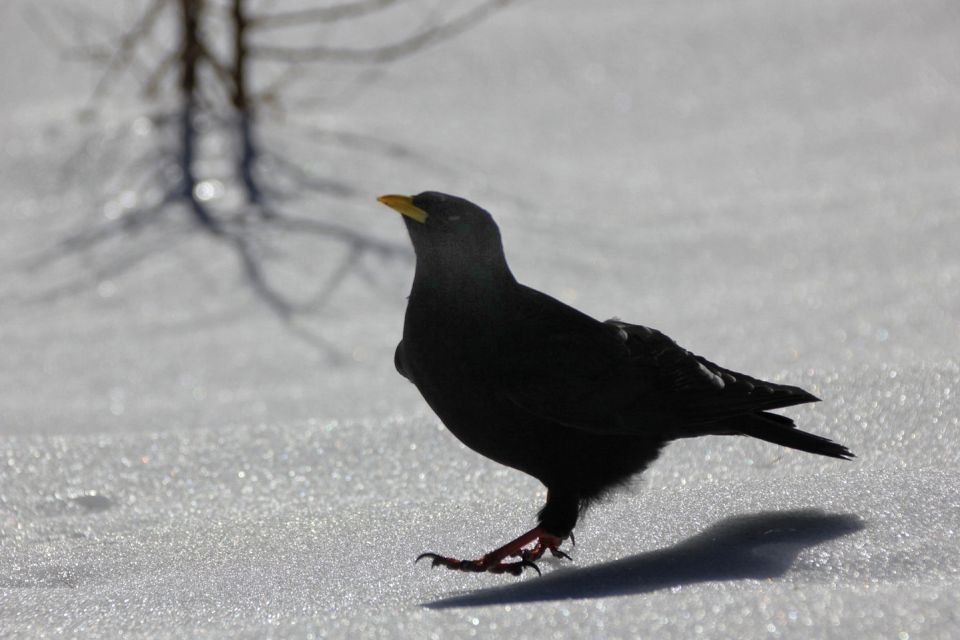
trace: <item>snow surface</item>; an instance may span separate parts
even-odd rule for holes
[[[356,70],[324,68],[301,86],[293,121],[270,132],[272,142],[317,170],[347,181],[360,192],[346,202],[315,197],[301,205],[389,240],[405,241],[401,224],[372,199],[380,193],[437,189],[467,196],[495,212],[517,277],[591,313],[658,327],[691,349],[735,369],[808,387],[825,402],[789,411],[804,428],[847,444],[859,457],[847,464],[740,439],[707,438],[674,444],[634,486],[593,509],[578,527],[573,563],[543,562],[544,578],[460,574],[411,563],[425,549],[472,557],[526,530],[545,495],[536,481],[468,452],[449,435],[392,367],[412,262],[369,258],[347,279],[330,304],[301,322],[333,347],[314,347],[281,323],[250,293],[229,250],[197,235],[114,277],[84,281],[68,295],[41,296],[89,268],[83,257],[32,272],[23,265],[90,211],[94,180],[64,182],[64,162],[80,143],[75,120],[95,75],[48,52],[25,23],[25,1],[0,6],[3,232],[0,243],[0,637],[355,637],[960,638],[960,405],[960,220],[960,5],[953,0],[671,1],[536,1],[510,6],[474,31],[386,68],[352,96],[316,103],[328,77]],[[337,247],[305,237],[290,245],[289,283],[318,277],[335,264]],[[331,131],[360,135],[365,144],[338,145]]]

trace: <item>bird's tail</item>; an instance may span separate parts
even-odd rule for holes
[[[733,431],[769,442],[811,453],[848,460],[856,456],[846,447],[827,438],[799,430],[791,419],[781,415],[765,412],[760,412],[746,416],[740,416],[729,421]]]

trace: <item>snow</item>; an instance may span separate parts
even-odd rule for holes
[[[664,2],[541,0],[512,5],[469,33],[389,66],[352,98],[304,107],[268,133],[274,145],[358,190],[348,201],[306,197],[301,206],[389,241],[406,242],[401,223],[373,199],[379,194],[437,189],[469,197],[495,213],[517,277],[593,314],[657,327],[693,351],[739,371],[803,386],[825,401],[788,411],[804,428],[847,444],[858,456],[852,463],[830,460],[741,439],[709,438],[676,443],[632,486],[593,508],[577,528],[573,563],[545,560],[543,578],[461,574],[412,563],[423,550],[473,557],[526,530],[545,496],[538,482],[472,454],[451,437],[392,366],[412,267],[410,258],[368,258],[324,308],[298,322],[321,346],[279,322],[249,290],[229,249],[204,236],[187,236],[123,273],[83,282],[71,295],[37,296],[90,269],[82,257],[40,271],[23,266],[94,207],[93,181],[64,181],[61,169],[81,140],[74,123],[94,74],[58,61],[25,25],[25,1],[0,8],[3,85],[22,89],[2,93],[0,344],[0,637],[365,637],[952,638],[960,636],[960,359],[960,221],[960,7],[950,0],[864,0]],[[305,236],[289,243],[284,283],[321,279],[338,261],[338,245]],[[364,144],[340,145],[330,131],[349,132]],[[300,84],[305,105],[318,85]]]

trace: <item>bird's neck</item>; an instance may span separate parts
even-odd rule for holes
[[[456,300],[469,300],[472,304],[495,305],[507,304],[509,296],[516,290],[517,283],[502,254],[498,257],[486,256],[472,260],[463,256],[445,258],[434,256],[418,256],[412,291],[410,299],[433,300],[439,303],[452,303]]]

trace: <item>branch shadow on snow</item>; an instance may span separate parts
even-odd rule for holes
[[[866,526],[861,518],[852,514],[829,514],[813,509],[777,512],[765,512],[728,518],[673,546],[590,567],[558,570],[543,577],[505,586],[489,588],[443,598],[423,605],[428,608],[437,609],[642,594],[690,584],[747,579],[769,579],[785,575],[801,552],[816,545],[860,531]]]

